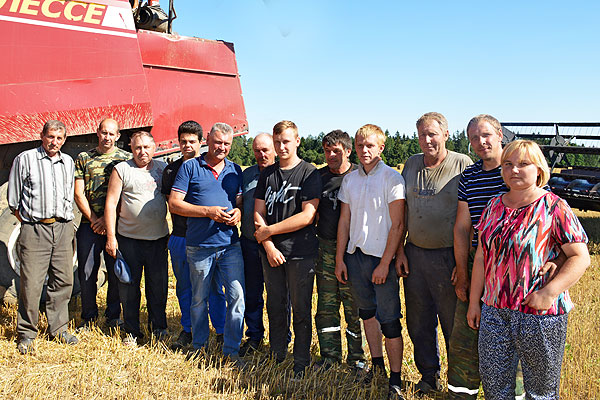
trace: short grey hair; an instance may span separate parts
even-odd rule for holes
[[[66,137],[67,133],[67,129],[64,123],[58,120],[48,120],[44,125],[42,131],[42,135],[45,136],[49,131],[53,131],[62,130]]]
[[[209,135],[213,135],[214,133],[218,131],[227,135],[233,135],[234,132],[232,127],[229,125],[225,123],[220,122],[216,122],[212,127],[209,133]]]
[[[155,143],[155,141],[151,133],[147,131],[138,131],[134,133],[133,133],[130,138],[130,143],[132,143],[134,139],[139,138],[146,137],[150,138],[153,143]]]
[[[436,121],[444,132],[448,130],[448,123],[446,118],[441,113],[435,112],[429,112],[424,114],[417,120],[416,125],[417,131],[421,125],[427,122],[432,121]]]

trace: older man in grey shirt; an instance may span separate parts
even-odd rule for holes
[[[44,126],[41,134],[42,146],[26,151],[16,157],[10,172],[8,190],[8,205],[21,224],[21,229],[18,240],[19,256],[21,263],[19,300],[17,325],[18,341],[17,348],[22,355],[33,351],[33,341],[37,335],[37,327],[39,316],[39,304],[45,280],[48,274],[46,312],[50,337],[69,344],[76,344],[79,340],[67,331],[68,317],[68,303],[71,295],[73,282],[73,196],[74,163],[71,157],[60,151],[67,134],[65,125],[61,121],[49,120]]]

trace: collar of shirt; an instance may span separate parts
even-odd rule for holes
[[[362,176],[372,175],[376,173],[378,169],[380,169],[382,164],[384,164],[382,160],[379,160],[373,169],[368,173],[364,170],[364,166],[360,163],[359,164],[358,171],[359,169],[359,174]]]
[[[60,151],[58,151],[57,154],[59,157],[58,159],[54,159],[48,155],[43,146],[39,146],[37,149],[37,158],[40,159],[47,158],[54,163],[55,162],[63,162],[64,164],[63,153]]]
[[[204,156],[208,153],[204,153],[197,158],[200,165],[202,167],[209,169],[213,174],[216,180],[217,179],[218,179],[220,174],[211,166],[205,161]],[[232,162],[226,158],[225,160],[224,158],[224,166],[222,170],[221,169],[221,174],[231,167]]]

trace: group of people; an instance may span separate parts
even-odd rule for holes
[[[389,363],[389,398],[404,398],[401,377],[404,344],[402,338],[400,282],[403,278],[407,330],[414,347],[414,361],[422,379],[413,386],[416,393],[425,394],[441,390],[437,328],[439,319],[448,355],[448,393],[451,398],[476,398],[482,382],[486,399],[557,398],[568,313],[573,306],[567,291],[582,275],[590,262],[585,231],[565,201],[545,189],[550,170],[539,147],[531,141],[515,141],[502,148],[502,127],[495,117],[483,114],[472,118],[467,127],[468,139],[479,160],[473,164],[469,156],[447,150],[448,124],[443,115],[434,112],[421,115],[416,124],[421,153],[408,158],[401,173],[381,160],[386,138],[380,127],[368,123],[356,131],[354,144],[359,165],[351,164],[352,137],[338,129],[322,137],[327,164],[319,169],[300,158],[298,128],[292,121],[277,122],[271,134],[258,134],[252,143],[256,164],[244,170],[227,158],[234,137],[231,126],[217,122],[206,136],[207,152],[199,154],[203,127],[191,120],[180,125],[178,135],[182,158],[168,165],[153,158],[155,146],[151,133],[138,131],[131,136],[131,154],[115,147],[120,135],[118,121],[103,119],[98,129],[98,147],[78,155],[76,162],[60,151],[67,129],[60,121],[47,121],[41,134],[42,146],[17,155],[9,179],[8,204],[22,224],[18,241],[21,270],[17,332],[20,353],[32,352],[37,330],[39,301],[46,273],[48,277],[46,309],[49,337],[74,345],[78,339],[67,331],[69,298],[72,284],[73,197],[83,216],[76,236],[82,304],[82,330],[97,321],[96,284],[102,251],[108,274],[106,324],[125,331],[124,344],[133,345],[143,336],[139,320],[141,277],[144,272],[149,332],[159,339],[167,338],[167,248],[171,256],[183,328],[172,349],[205,349],[209,339],[209,315],[224,355],[243,367],[243,358],[260,348],[264,340],[263,293],[265,289],[270,353],[278,364],[286,358],[293,329],[293,377],[300,380],[310,366],[322,371],[342,362],[341,334],[344,330],[347,343],[347,364],[366,381],[386,374],[383,342]],[[321,359],[311,363],[312,299],[315,277],[318,299],[315,320]],[[113,268],[116,257],[122,257],[130,269],[130,283],[120,281]],[[372,360],[367,369],[361,331],[365,334]],[[170,236],[166,220],[167,204],[174,222]],[[340,306],[347,326],[341,327]]]

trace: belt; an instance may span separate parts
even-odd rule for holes
[[[67,220],[63,218],[56,217],[52,217],[52,218],[41,219],[38,221],[37,221],[38,223],[47,224],[52,224],[56,222],[67,222]]]

